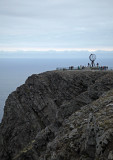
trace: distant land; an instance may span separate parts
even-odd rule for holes
[[[98,59],[99,59],[108,58],[106,59],[111,58],[109,59],[113,58],[113,51],[109,51],[108,49],[108,51],[100,50],[94,51],[92,52],[88,50],[80,51],[67,51],[69,50],[61,51],[50,50],[48,51],[25,51],[20,50],[16,51],[0,51],[0,58],[45,58],[52,59],[56,58],[60,59],[61,58],[63,59],[68,58],[66,59],[71,58],[88,58],[91,53],[97,54],[96,55]]]

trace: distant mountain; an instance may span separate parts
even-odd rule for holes
[[[48,59],[52,58],[50,59],[55,58],[61,58],[63,59],[68,58],[66,59],[73,58],[82,58],[80,59],[84,58],[88,59],[90,54],[92,53],[96,54],[97,58],[101,59],[105,58],[103,59],[108,58],[106,59],[111,58],[113,58],[113,51],[104,51],[98,50],[100,51],[91,52],[87,50],[83,51],[66,51],[68,50],[62,51],[57,51],[53,50],[47,51],[23,51],[19,50],[21,51],[0,51],[0,58],[50,58]]]

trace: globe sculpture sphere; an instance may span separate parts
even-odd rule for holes
[[[95,65],[94,62],[96,59],[96,55],[95,54],[91,54],[89,57],[89,58],[91,62],[92,67],[96,66]]]

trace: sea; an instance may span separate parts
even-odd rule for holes
[[[77,58],[71,59],[49,59],[42,59],[34,58],[36,59],[30,58],[1,58],[0,61],[0,122],[1,122],[3,115],[4,110],[5,102],[9,94],[15,90],[16,90],[17,87],[25,83],[26,79],[33,74],[38,74],[47,71],[56,70],[56,68],[59,68],[72,66],[76,67],[80,65],[87,66],[89,59],[81,59],[83,58],[75,59]],[[100,61],[100,65],[105,65],[109,67],[109,69],[112,69],[113,64],[112,59],[103,59]]]

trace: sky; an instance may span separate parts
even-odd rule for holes
[[[36,51],[54,50],[58,51],[71,50],[90,50],[94,51],[99,50],[106,50],[113,51],[113,0],[0,0],[0,51],[16,51],[20,50],[27,51]]]

